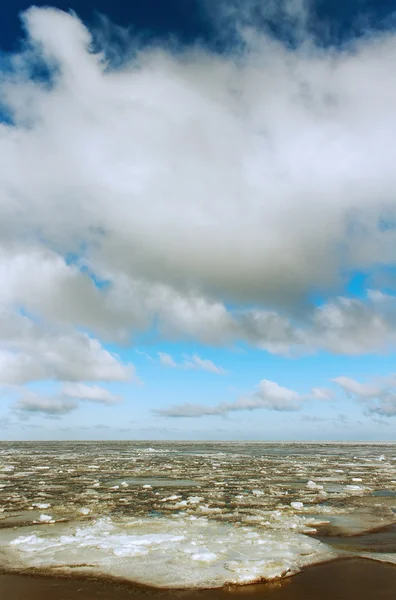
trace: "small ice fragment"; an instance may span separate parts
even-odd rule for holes
[[[259,496],[264,495],[264,492],[258,489],[254,489],[253,491],[252,489],[252,494],[256,496]]]
[[[385,455],[380,455],[379,459],[377,460],[381,461],[385,460]]]
[[[316,487],[316,483],[313,481],[311,480],[307,482],[307,487],[311,489],[317,488]]]
[[[33,503],[32,506],[33,507],[43,510],[43,509],[47,509],[51,507],[51,504],[49,503]]]
[[[346,485],[345,488],[346,489],[353,491],[363,490],[362,489],[360,486],[356,485]]]
[[[362,479],[360,478],[352,478],[352,481],[355,482],[362,482]]]
[[[119,485],[115,485],[115,486],[110,487],[110,489],[115,489],[113,490],[119,489],[120,486]]]
[[[191,554],[191,559],[193,560],[205,562],[209,562],[214,561],[217,557],[217,555],[205,549],[206,550],[201,550],[198,552]]]
[[[304,506],[302,502],[298,501],[294,501],[296,502],[291,502],[290,505],[293,508],[299,510],[301,510],[303,507]]]
[[[39,518],[40,522],[48,522],[53,521],[53,518],[50,516],[45,514],[41,514]]]
[[[127,482],[123,481],[121,484],[122,487],[129,487],[129,484]]]
[[[161,499],[162,502],[172,501],[175,500],[177,500],[182,497],[180,496],[175,494],[165,498]]]
[[[205,499],[203,497],[195,496],[189,496],[187,500],[189,504],[197,504]]]
[[[141,487],[148,489],[152,488],[152,486],[148,484],[146,484]]]
[[[81,515],[85,515],[85,516],[89,514],[92,511],[88,508],[84,507],[79,510],[79,511]]]

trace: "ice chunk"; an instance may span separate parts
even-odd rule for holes
[[[227,583],[241,584],[271,578],[298,571],[302,566],[335,557],[335,552],[320,542],[295,532],[269,529],[257,531],[251,528],[220,524],[206,519],[191,516],[183,518],[158,518],[125,520],[115,523],[108,519],[102,519],[85,526],[75,526],[56,524],[44,533],[33,528],[26,528],[23,537],[11,530],[0,531],[0,542],[6,535],[19,562],[26,566],[51,567],[78,570],[80,563],[93,566],[84,567],[84,572],[108,574],[159,587],[220,587]]]
[[[41,514],[39,518],[39,521],[42,522],[49,522],[53,521],[53,517],[49,515],[43,514]]]
[[[164,497],[166,498],[161,499],[161,502],[164,502],[177,500],[182,497],[179,495],[178,495],[175,494],[168,497]]]
[[[295,509],[300,510],[304,507],[303,502],[297,501],[295,501],[290,503],[290,506]]]

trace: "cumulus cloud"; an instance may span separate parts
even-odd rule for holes
[[[63,394],[69,397],[92,402],[105,404],[109,405],[118,403],[122,401],[121,397],[99,386],[91,386],[81,383],[69,384],[64,384],[62,390]]]
[[[50,379],[61,381],[97,380],[110,381],[126,381],[135,377],[135,371],[133,365],[124,365],[117,356],[104,349],[98,340],[85,333],[70,329],[62,330],[49,328],[45,329],[31,319],[23,315],[4,312],[0,314],[0,322],[2,334],[2,348],[0,348],[0,383],[19,385],[34,381]]]
[[[81,400],[82,401],[111,405],[121,402],[122,398],[99,386],[94,385],[92,386],[81,383],[67,383],[62,386],[58,392],[50,396],[42,394],[35,393],[28,390],[23,390],[20,396],[13,405],[13,410],[22,415],[37,414],[41,414],[54,417],[67,414],[77,409]]]
[[[158,354],[160,362],[163,366],[174,368],[184,369],[189,370],[202,370],[219,375],[223,375],[227,372],[223,368],[218,366],[212,361],[207,359],[203,359],[195,354],[191,357],[186,357],[183,362],[178,363],[174,360],[172,356],[167,353],[159,352]]]
[[[275,382],[264,379],[259,384],[253,393],[243,396],[234,402],[223,402],[213,406],[187,403],[165,409],[160,409],[154,410],[154,413],[163,417],[172,417],[176,418],[189,417],[216,416],[225,416],[232,412],[245,411],[251,411],[261,409],[268,409],[282,412],[299,410],[305,397],[293,390],[281,386]]]
[[[341,387],[347,394],[359,396],[361,398],[372,398],[377,396],[382,393],[383,389],[380,385],[364,383],[361,383],[351,378],[344,376],[340,376],[333,379],[333,381]]]
[[[21,58],[23,70],[14,77],[10,73],[1,80],[3,102],[12,116],[14,127],[2,126],[2,155],[6,156],[1,175],[9,221],[16,232],[40,230],[55,249],[75,248],[81,239],[88,245],[91,264],[97,271],[117,272],[183,287],[187,282],[199,288],[228,297],[290,304],[305,296],[310,287],[335,284],[341,266],[370,265],[378,259],[389,259],[391,233],[378,231],[378,219],[390,205],[389,192],[394,184],[393,160],[394,86],[389,74],[396,54],[396,43],[392,34],[366,39],[349,49],[326,51],[312,46],[290,50],[264,33],[254,38],[244,60],[237,62],[233,55],[216,56],[203,50],[187,51],[182,58],[160,48],[142,51],[134,62],[112,73],[100,57],[89,52],[90,34],[77,17],[52,9],[32,8],[23,15],[32,50]],[[52,74],[50,86],[27,80],[32,52],[47,62]],[[15,179],[23,166],[24,178]],[[344,252],[336,251],[342,242]]]
[[[43,396],[30,392],[25,392],[16,402],[14,405],[14,409],[20,413],[31,414],[42,414],[50,416],[62,416],[75,410],[78,405],[76,400],[70,398],[58,396],[49,397]]]
[[[391,375],[387,377],[377,378],[375,382],[371,383],[362,383],[351,378],[343,376],[337,377],[333,381],[339,385],[348,395],[362,403],[368,413],[374,413],[386,417],[396,416],[396,375]]]
[[[22,15],[28,41],[18,55],[10,55],[0,73],[1,112],[8,117],[0,125],[0,314],[4,316],[0,362],[0,381],[17,384],[44,379],[64,381],[123,381],[135,374],[132,368],[102,346],[107,341],[130,344],[137,332],[153,329],[165,339],[192,338],[206,344],[230,345],[241,341],[271,352],[289,355],[321,349],[348,355],[383,350],[396,345],[396,315],[393,297],[373,291],[360,300],[340,296],[346,273],[393,264],[396,229],[392,194],[395,187],[396,84],[391,76],[396,58],[395,32],[368,35],[340,49],[318,47],[305,31],[309,18],[307,4],[298,0],[266,3],[265,11],[255,2],[221,3],[213,22],[231,24],[239,43],[220,55],[198,47],[174,53],[167,47],[134,48],[133,57],[112,69],[103,57],[112,52],[93,53],[90,32],[76,16],[55,9],[33,7]],[[254,29],[256,15],[266,22],[277,19],[283,13],[297,43],[288,46],[271,36],[269,28]],[[220,367],[193,355],[189,366],[219,373]],[[329,298],[318,308],[311,303],[313,293]],[[38,63],[49,78],[36,78]]]

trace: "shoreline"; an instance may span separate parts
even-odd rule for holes
[[[226,600],[236,596],[253,600],[260,598],[271,600],[312,600],[332,598],[338,600],[370,600],[375,597],[384,600],[394,600],[396,586],[396,565],[367,558],[345,557],[308,566],[293,575],[267,582],[252,583],[244,585],[230,585],[219,588],[201,589],[178,589],[160,588],[142,585],[120,578],[99,575],[76,573],[56,573],[48,569],[0,570],[0,600],[23,600],[27,597],[31,600],[74,600],[77,595],[83,600],[143,600],[149,598],[165,600]]]

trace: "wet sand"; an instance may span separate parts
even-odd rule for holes
[[[194,591],[190,590],[179,591],[154,589],[136,585],[105,581],[100,579],[77,577],[56,577],[44,575],[18,574],[0,574],[0,600],[77,600],[136,600],[229,600],[233,598],[254,600],[258,599],[267,600],[394,600],[396,596],[396,566],[357,558],[348,558],[310,567],[295,576],[274,583],[253,585],[223,589]]]

